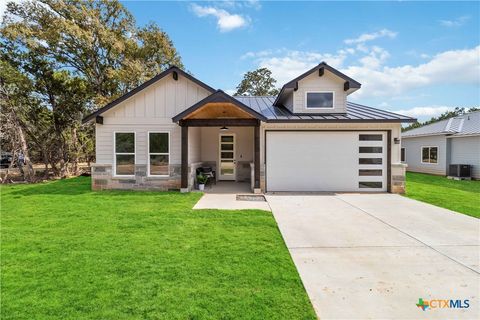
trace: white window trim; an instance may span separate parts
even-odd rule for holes
[[[321,110],[330,110],[335,108],[335,92],[333,91],[305,91],[305,93],[304,108],[310,110],[320,109]],[[308,107],[307,99],[308,93],[332,93],[332,107]]]
[[[402,163],[406,163],[407,156],[407,152],[405,147],[401,147],[400,153],[400,160]],[[404,160],[401,159],[402,157],[402,148],[404,151]]]
[[[439,161],[439,147],[437,146],[421,146],[421,151],[420,155],[421,159],[420,159],[422,164],[437,165],[438,165]],[[437,161],[436,163],[426,162],[423,161],[423,149],[425,148],[429,148],[429,161],[430,159],[430,148],[437,148]]]
[[[150,172],[150,156],[153,155],[168,155],[168,167],[170,164],[170,142],[171,136],[170,131],[148,131],[147,134],[147,176],[150,177],[169,177],[170,175],[171,174],[163,175],[157,175],[153,174],[153,176]],[[150,149],[150,133],[167,133],[168,137],[168,153],[151,153],[149,147]]]
[[[136,152],[136,144],[137,146],[136,139],[136,132],[134,131],[114,131],[113,134],[113,142],[114,140],[113,147],[113,177],[135,177],[135,174],[131,175],[118,175],[116,172],[116,156],[119,155],[132,155],[132,153],[117,153],[116,150],[116,134],[119,133],[133,133],[134,135],[134,153],[133,151],[134,159],[134,167],[137,163]]]

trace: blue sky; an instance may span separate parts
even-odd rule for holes
[[[154,21],[168,33],[182,56],[186,68],[201,80],[217,88],[233,93],[244,72],[265,66],[271,69],[279,87],[285,82],[320,62],[325,61],[362,83],[362,89],[350,96],[348,100],[416,116],[423,120],[457,106],[480,106],[480,27],[479,22],[480,2],[298,2],[248,1],[244,2],[224,1],[179,2],[127,1],[123,4],[133,13],[140,25]]]
[[[480,105],[480,2],[340,2],[249,1],[199,1],[195,2],[141,1],[123,1],[124,5],[131,11],[140,26],[153,21],[169,34],[180,54],[187,69],[198,78],[212,86],[233,93],[245,72],[261,67],[269,67],[277,81],[278,87],[322,61],[327,62],[363,84],[362,88],[348,97],[350,101],[399,112],[424,120],[457,106],[468,107]],[[0,12],[4,12],[6,0],[0,0]]]

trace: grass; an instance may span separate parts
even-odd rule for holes
[[[271,213],[257,210],[229,211],[191,209],[201,195],[197,193],[188,194],[118,191],[90,192],[90,178],[82,177],[42,184],[5,186],[1,187],[1,319],[316,319],[313,310]]]
[[[461,213],[478,218],[480,218],[480,181],[469,181],[463,180],[459,181],[447,179],[446,177],[417,173],[407,172],[407,192],[405,196],[425,202]]]

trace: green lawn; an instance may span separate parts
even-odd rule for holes
[[[418,200],[455,211],[478,218],[480,218],[480,181],[459,181],[447,179],[446,177],[417,173],[407,172],[407,192],[405,196]]]
[[[89,178],[80,177],[66,180],[33,185],[2,186],[1,193],[1,319],[316,319],[313,310],[271,213],[257,210],[239,211],[191,210],[201,194],[137,192],[91,192]]]

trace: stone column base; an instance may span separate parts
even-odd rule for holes
[[[399,163],[392,163],[391,166],[391,193],[404,194],[406,190],[406,185],[405,180],[407,164]]]

